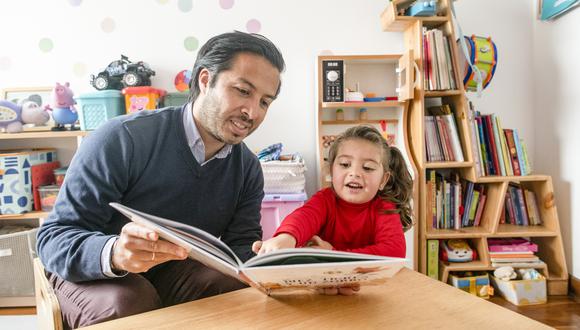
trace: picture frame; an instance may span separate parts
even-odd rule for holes
[[[54,87],[42,86],[40,87],[19,87],[5,88],[0,90],[0,99],[9,101],[19,105],[26,100],[30,100],[37,103],[41,107],[48,105],[51,101],[51,95]],[[43,125],[38,126],[31,124],[25,124],[23,127],[23,131],[49,131],[55,124],[51,115],[50,120]]]
[[[0,98],[4,100],[10,101],[17,104],[21,104],[24,100],[28,99],[35,102],[42,107],[48,104],[50,101],[51,94],[53,87],[17,87],[13,88],[6,88],[1,90]]]

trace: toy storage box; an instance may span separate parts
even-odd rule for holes
[[[543,304],[547,302],[547,298],[546,279],[542,275],[541,278],[533,280],[518,280],[502,281],[491,275],[493,285],[497,291],[499,291],[500,295],[510,302],[515,305],[528,305]]]
[[[139,87],[127,87],[122,90],[122,92],[125,96],[126,113],[132,113],[143,110],[153,110],[159,108],[161,104],[162,100],[166,93],[165,90],[159,89],[154,88],[149,86],[141,86]]]
[[[184,105],[187,101],[189,97],[189,93],[187,92],[174,92],[170,93],[167,93],[164,98],[164,105],[165,107],[174,106],[180,106]]]
[[[484,273],[485,274],[475,274],[472,276],[459,276],[455,274],[450,274],[449,278],[448,283],[466,292],[477,296],[481,298],[488,299],[489,297],[490,282],[488,274]]]
[[[0,151],[0,214],[18,214],[31,211],[33,204],[32,175],[32,166],[44,163],[56,161],[56,151],[53,149],[31,149],[29,150],[10,150]]]
[[[303,205],[306,198],[305,192],[300,194],[266,194],[262,202],[261,215],[261,224],[263,231],[262,239],[265,240],[271,238],[282,221],[283,219],[297,208]]]
[[[77,98],[80,126],[82,130],[93,130],[103,123],[112,118],[126,113],[124,99],[122,93],[116,90],[106,90],[82,94]]]
[[[0,234],[0,298],[1,306],[5,307],[22,305],[15,298],[30,297],[34,297],[34,281],[32,261],[35,254],[36,235],[38,228],[5,234]],[[0,232],[4,231],[2,226],[0,226]]]

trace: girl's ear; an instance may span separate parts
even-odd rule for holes
[[[389,172],[384,172],[383,177],[381,183],[379,187],[379,190],[382,190],[385,186],[390,178],[391,173]]]
[[[205,93],[209,87],[210,80],[211,76],[211,74],[208,69],[204,68],[200,71],[200,72],[198,76],[198,84],[200,89],[200,93]]]

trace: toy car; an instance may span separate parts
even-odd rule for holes
[[[98,90],[112,89],[116,89],[120,90],[124,87],[145,86],[151,85],[150,77],[156,74],[155,73],[148,64],[142,61],[136,62],[132,62],[125,56],[121,54],[121,59],[112,62],[102,71],[96,75],[91,75],[91,85]]]

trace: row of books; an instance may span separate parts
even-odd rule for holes
[[[528,226],[526,225],[541,225],[542,221],[535,193],[531,190],[514,183],[509,184],[505,197],[504,209],[500,218],[500,223]]]
[[[439,161],[464,161],[463,151],[462,150],[457,127],[451,108],[447,103],[439,106],[432,106],[427,109],[428,113],[425,117],[425,140],[427,160],[430,162]]]
[[[423,27],[423,58],[425,90],[442,90],[457,89],[454,70],[452,62],[452,48],[448,36],[444,35],[442,31],[438,29],[433,29],[429,30]]]
[[[544,262],[534,253],[538,251],[538,245],[523,238],[490,238],[488,241],[488,247],[491,264],[494,267],[508,266],[517,267],[535,267],[544,265]]]
[[[459,229],[467,227],[479,226],[485,206],[487,198],[485,186],[465,180],[460,180],[456,172],[446,176],[435,170],[427,170],[427,211],[426,218],[431,220],[433,229]]]
[[[471,138],[474,154],[475,168],[478,176],[486,176],[490,175],[505,176],[514,176],[529,175],[531,172],[531,168],[528,158],[526,147],[519,135],[517,129],[502,129],[500,118],[494,114],[483,114],[473,109],[473,105],[470,102],[469,112],[469,116],[472,134]]]

